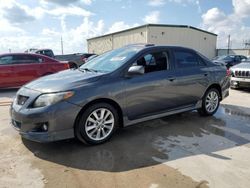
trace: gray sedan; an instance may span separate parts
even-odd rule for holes
[[[228,96],[229,92],[229,80],[226,74],[226,68],[213,63],[203,56],[191,49],[180,47],[145,45],[130,45],[125,47],[108,52],[93,59],[83,65],[78,69],[64,71],[38,79],[20,88],[12,105],[10,111],[13,126],[17,129],[24,138],[40,142],[47,142],[71,138],[75,137],[84,143],[93,144],[99,144],[109,140],[118,127],[123,127],[137,123],[173,114],[197,109],[200,114],[204,116],[213,115],[217,110],[222,99]]]

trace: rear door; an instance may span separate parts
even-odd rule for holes
[[[12,60],[13,62],[13,56],[11,55],[5,55],[0,57],[0,88],[9,87],[14,87],[18,86],[17,80],[18,80],[15,73],[13,69]]]
[[[181,106],[187,106],[192,105],[198,102],[198,101],[203,95],[209,83],[209,72],[206,64],[202,59],[201,57],[197,55],[195,51],[184,49],[174,49],[173,52],[175,60],[175,77],[176,79],[174,83],[175,83],[175,93],[177,94],[178,100],[178,104]]]
[[[43,59],[31,54],[26,54],[28,55],[14,55],[13,58],[13,70],[18,78],[19,85],[22,85],[39,77],[42,76],[41,65]]]

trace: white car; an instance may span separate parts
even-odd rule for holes
[[[230,68],[231,76],[231,88],[237,88],[246,87],[250,88],[250,59],[246,59],[248,60],[244,61],[241,63]]]

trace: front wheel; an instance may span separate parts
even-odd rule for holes
[[[198,112],[203,116],[210,116],[214,114],[217,110],[219,106],[220,102],[219,91],[215,88],[210,88],[205,94],[202,100],[202,108],[198,109]]]
[[[80,119],[75,128],[75,134],[78,139],[83,142],[91,145],[100,144],[105,142],[110,139],[115,130],[118,125],[118,114],[115,108],[112,106],[106,103],[99,103],[91,106],[84,111]]]

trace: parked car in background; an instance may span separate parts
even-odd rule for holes
[[[68,63],[60,62],[54,59],[50,58],[49,57],[37,54],[17,53],[7,53],[9,54],[4,54],[0,55],[0,88],[19,87],[39,77],[57,72],[62,70],[69,69],[69,65]]]
[[[80,66],[85,63],[88,58],[93,55],[95,55],[96,54],[88,53],[78,53],[72,54],[58,55],[54,55],[54,54],[53,50],[49,49],[30,49],[25,51],[26,52],[41,54],[55,59],[56,59],[60,61],[68,61],[70,65],[71,68],[76,68]]]
[[[229,79],[226,75],[226,67],[215,64],[195,51],[190,49],[180,47],[145,45],[130,45],[125,47],[113,50],[103,54],[95,58],[83,65],[78,69],[72,69],[41,78],[22,87],[17,93],[15,101],[11,106],[11,116],[13,125],[20,133],[24,137],[31,140],[42,142],[46,142],[76,137],[81,141],[90,144],[100,144],[110,139],[117,127],[123,127],[140,122],[162,117],[173,114],[197,109],[201,115],[210,116],[214,114],[217,110],[221,101],[229,95]]]
[[[84,61],[87,62],[97,57],[99,55],[93,55],[89,57]]]
[[[242,55],[225,55],[221,56],[217,56],[211,60],[213,61],[213,62],[224,65],[229,69],[231,67],[237,64],[241,63],[241,61],[247,59],[247,57]]]
[[[250,88],[250,59],[247,59],[241,63],[230,68],[231,78],[231,88],[239,88],[246,87]]]

